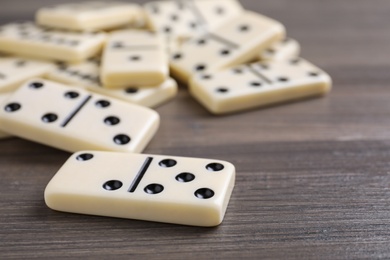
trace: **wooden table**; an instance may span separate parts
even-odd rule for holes
[[[330,96],[222,117],[213,117],[182,89],[175,100],[157,109],[163,119],[160,130],[145,152],[149,153],[212,158],[231,161],[237,168],[237,181],[224,222],[218,228],[200,228],[148,222],[62,213],[53,211],[46,207],[43,198],[44,187],[70,154],[65,152],[16,138],[0,141],[0,224],[0,258],[59,258],[153,259],[235,259],[239,257],[263,259],[327,259],[390,258],[390,33],[390,2],[386,0],[293,0],[254,1],[242,0],[244,6],[278,19],[286,25],[290,36],[299,40],[303,47],[303,56],[329,72],[334,80],[334,89]],[[0,19],[2,23],[23,19],[32,19],[34,10],[39,6],[56,2],[52,0],[1,0]]]

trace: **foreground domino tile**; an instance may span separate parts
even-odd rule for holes
[[[0,93],[8,92],[14,90],[18,87],[25,81],[32,78],[36,77],[40,77],[45,75],[49,73],[55,66],[51,63],[22,58],[14,57],[8,57],[0,57]]]
[[[173,39],[186,40],[206,31],[217,27],[239,14],[243,11],[243,8],[237,0],[189,0],[185,1],[158,1],[150,2],[144,5],[149,26],[152,30],[163,33],[168,37]]]
[[[297,58],[290,60],[283,60],[267,61],[248,65],[244,65],[211,74],[198,75],[191,80],[190,87],[190,93],[194,97],[205,107],[212,113],[219,114],[230,113],[263,106],[314,96],[320,96],[330,91],[331,87],[331,79],[329,75],[304,59]]]
[[[233,165],[224,161],[155,155],[114,153],[90,151],[83,151],[72,155],[48,184],[45,190],[45,202],[51,209],[68,212],[104,216],[135,219],[195,226],[216,226],[222,222],[235,182],[235,169]]]
[[[101,80],[104,87],[112,89],[125,88],[130,84],[140,87],[144,86],[148,87],[161,85],[168,77],[169,71],[167,52],[164,38],[159,34],[147,31],[135,30],[122,30],[111,33],[103,54],[101,72]]]
[[[134,22],[142,11],[140,6],[136,4],[131,4],[123,2],[117,2],[92,1],[88,2],[62,4],[50,7],[41,8],[36,15],[36,20],[39,25],[62,29],[89,31],[102,30],[119,27]]]
[[[9,94],[10,93],[1,93],[0,96],[0,104],[1,104],[8,98]],[[0,132],[0,139],[3,139],[11,137],[11,135],[5,132],[1,131]]]
[[[244,63],[253,59],[257,56],[259,52],[270,46],[272,44],[284,38],[285,34],[285,30],[282,24],[269,18],[253,12],[246,11],[215,30],[208,33],[200,37],[189,41],[183,44],[178,52],[173,54],[171,58],[171,64],[172,74],[178,79],[185,82],[194,74],[208,71],[219,70],[228,67]]]
[[[37,26],[32,23],[26,22],[28,23],[12,23],[0,27],[0,51],[17,55],[43,59],[56,60],[70,62],[80,62],[95,55],[101,50],[106,39],[106,33],[82,33],[50,29],[48,28]]]
[[[58,66],[47,75],[47,78],[51,80],[77,86],[82,86],[93,92],[119,99],[128,102],[149,107],[156,107],[175,97],[178,91],[178,85],[173,79],[169,78],[162,84],[158,86],[138,88],[134,86],[129,86],[128,88],[119,90],[102,88],[99,77],[100,65],[100,58],[93,58],[83,63],[74,65],[70,64],[59,63]]]
[[[153,110],[96,94],[92,94],[86,90],[79,88],[75,88],[42,79],[33,79],[24,84],[3,103],[3,107],[0,111],[0,129],[20,137],[72,152],[87,149],[126,152],[141,152],[153,137],[159,126],[159,115]]]
[[[274,44],[260,53],[259,57],[258,57],[260,61],[271,60],[284,60],[291,59],[297,57],[299,57],[300,53],[300,45],[296,40],[289,38],[287,38]]]

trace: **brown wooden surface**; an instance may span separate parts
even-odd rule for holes
[[[237,168],[236,186],[223,224],[216,228],[200,228],[130,220],[79,215],[55,212],[47,208],[43,200],[43,192],[47,183],[67,158],[68,153],[16,138],[0,141],[0,258],[59,258],[184,259],[234,259],[238,257],[271,259],[390,259],[390,4],[389,0],[276,0],[264,1],[242,0],[244,6],[280,20],[287,26],[290,36],[299,40],[303,47],[303,56],[329,72],[334,80],[334,91],[326,97],[223,117],[211,116],[182,89],[177,99],[157,109],[163,119],[160,130],[145,152],[183,156],[206,157],[231,161]],[[53,0],[0,0],[0,23],[32,18],[35,9],[45,4],[57,2]]]

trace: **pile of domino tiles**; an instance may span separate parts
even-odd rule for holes
[[[0,61],[0,92],[11,91],[27,78],[41,76],[51,80],[86,88],[90,91],[149,107],[155,107],[174,97],[177,91],[177,84],[170,76],[188,85],[189,90],[195,99],[213,114],[230,113],[312,96],[319,96],[328,92],[331,86],[330,77],[323,71],[306,61],[298,57],[300,50],[298,42],[286,36],[285,28],[282,24],[270,18],[244,9],[237,0],[190,0],[186,1],[160,1],[147,3],[143,7],[137,4],[116,2],[85,2],[44,7],[37,11],[35,24],[30,22],[24,23],[3,25],[0,30],[0,51],[12,55],[56,62],[55,69],[47,68],[28,73],[24,76],[6,75],[14,79],[3,80],[9,64]]]
[[[143,7],[137,4],[118,2],[84,2],[40,8],[36,14],[36,22],[10,23],[0,27],[0,84],[0,102],[4,100],[25,81],[32,78],[40,77],[67,85],[77,86],[86,90],[130,103],[153,108],[171,99],[176,95],[178,86],[175,79],[187,85],[192,96],[213,114],[225,114],[313,96],[322,96],[331,89],[331,79],[325,72],[299,57],[300,47],[297,41],[287,37],[284,26],[271,18],[246,10],[235,0],[189,0],[187,1],[160,1],[147,3]],[[0,137],[8,137],[8,133],[0,133]]]
[[[47,203],[51,208],[71,212],[159,221],[179,224],[211,226],[221,223],[234,185],[235,168],[230,163],[208,159],[188,159],[137,154],[142,152],[158,130],[160,118],[154,108],[174,98],[178,89],[177,81],[185,84],[193,97],[210,112],[217,115],[232,113],[288,101],[323,95],[331,89],[331,79],[328,74],[309,62],[299,57],[300,47],[297,41],[286,37],[285,27],[279,22],[257,13],[246,10],[235,0],[184,0],[150,2],[143,6],[121,2],[84,2],[40,8],[37,12],[35,22],[10,23],[0,27],[0,100],[2,107],[0,115],[0,139],[13,135],[75,153],[61,171],[54,177],[45,194],[45,199],[57,198],[58,201]],[[184,172],[171,179],[161,180],[174,186],[181,182],[192,182],[195,178],[206,185],[215,185],[214,189],[203,187],[181,191],[181,195],[173,192],[167,197],[154,201],[142,196],[137,199],[126,194],[121,198],[94,197],[107,203],[106,207],[91,208],[88,200],[101,193],[96,187],[110,191],[122,188],[122,182],[110,179],[101,186],[95,171],[101,172],[104,176],[112,172],[105,169],[111,166],[122,172],[122,166],[129,170],[126,163],[135,159],[142,162],[146,159],[132,186],[135,190],[154,158],[161,160],[153,170],[174,167],[179,160],[197,169],[197,175]],[[76,161],[89,161],[93,159],[93,174],[88,182],[90,190],[86,192],[83,185],[87,182],[77,181],[79,171],[91,172],[89,168],[73,168]],[[158,194],[163,192],[164,185],[151,183],[143,189],[146,194]],[[138,206],[137,210],[123,212],[123,208],[116,207],[127,200]],[[77,196],[85,198],[75,201],[75,192],[79,187],[82,191]],[[162,200],[153,214],[148,213],[151,205],[155,207]],[[209,172],[218,172],[223,178],[210,175]],[[102,154],[96,151],[120,152]],[[175,210],[176,216],[170,213],[171,208]],[[188,200],[197,200],[192,205]],[[87,150],[95,152],[81,152]]]

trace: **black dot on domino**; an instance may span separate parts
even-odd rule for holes
[[[129,59],[132,61],[137,61],[141,60],[141,57],[137,55],[133,55],[135,56],[131,56]]]
[[[225,14],[225,9],[222,7],[216,7],[215,12],[216,14],[221,15]]]
[[[120,42],[114,42],[112,46],[114,48],[119,48],[117,49],[122,48],[123,48],[123,44]]]
[[[278,81],[283,82],[287,82],[290,80],[286,77],[280,77],[279,76]]]
[[[199,64],[195,66],[195,70],[198,71],[202,71],[206,70],[207,66],[203,64]]]
[[[213,79],[212,78],[212,76],[210,75],[204,75],[203,74],[202,79],[207,80]]]
[[[266,53],[270,54],[274,54],[275,52],[275,50],[271,48],[270,48],[266,50]]]
[[[50,123],[55,122],[58,118],[58,116],[56,114],[52,113],[48,113],[46,114],[42,117],[42,121],[46,123]]]
[[[159,10],[158,6],[154,6],[154,4],[151,8],[151,10],[154,14],[158,14],[160,10]]]
[[[100,100],[96,102],[95,105],[100,108],[105,108],[110,106],[110,102],[106,100]]]
[[[80,96],[79,95],[77,92],[73,91],[69,91],[64,94],[65,97],[70,99],[74,99]]]
[[[110,126],[112,126],[116,125],[120,123],[120,119],[118,117],[112,116],[110,116],[104,119],[104,123]]]
[[[91,58],[87,60],[89,61],[87,62],[90,62],[94,64],[99,65],[101,64],[101,61],[97,58]]]
[[[310,72],[307,74],[311,77],[318,77],[319,75],[319,73],[317,72]]]
[[[185,8],[185,4],[182,2],[177,2],[177,6],[179,10],[184,10]]]
[[[240,24],[239,29],[241,32],[246,32],[250,30],[250,26],[248,25],[241,25]]]
[[[43,32],[47,32],[48,33],[53,31],[53,29],[51,28],[42,28],[41,32],[42,31]],[[25,29],[27,29],[26,27]]]
[[[114,142],[118,145],[124,145],[128,144],[131,140],[131,138],[127,135],[123,134],[119,134],[114,137]]]
[[[91,76],[91,80],[90,78],[91,82],[92,82],[96,84],[101,85],[101,81],[99,77],[97,76],[93,77],[95,76]]]
[[[66,71],[68,67],[67,66],[66,64],[62,62],[58,62],[57,64],[58,68],[58,70],[62,71]]]
[[[4,109],[7,112],[14,112],[20,109],[21,107],[22,106],[18,103],[9,103],[11,104],[7,104]]]
[[[166,33],[171,33],[172,32],[172,28],[168,26],[167,26],[163,28],[163,31]]]
[[[194,29],[196,29],[198,26],[196,22],[190,22],[189,26]]]
[[[296,59],[294,59],[290,61],[290,64],[293,65],[298,65],[299,64],[301,60],[298,58]]]
[[[197,41],[197,44],[200,45],[204,45],[208,42],[204,39],[201,39]]]
[[[79,72],[75,70],[69,70],[68,73],[73,76],[78,76],[79,74]]]
[[[228,91],[229,93],[229,89],[225,87],[220,87],[216,89],[216,92],[223,94],[227,93]]]
[[[185,183],[193,181],[195,179],[195,175],[191,173],[185,172],[183,173],[181,173],[174,178],[179,182],[184,183]]]
[[[43,87],[44,85],[43,83],[39,82],[34,82],[30,84],[29,83],[29,87],[33,89],[39,89]]]
[[[173,55],[172,58],[172,59],[177,60],[181,59],[183,56],[181,53],[177,53]]]
[[[199,189],[194,193],[197,198],[202,199],[208,199],[212,198],[215,194],[214,191],[208,188],[203,188]]]
[[[144,191],[148,194],[157,194],[161,193],[164,189],[164,187],[162,185],[158,184],[151,184],[147,186],[144,189]]]
[[[92,80],[93,76],[89,75],[80,75],[83,80]]]
[[[259,82],[252,82],[249,84],[253,87],[260,87],[263,85]]]
[[[224,169],[224,166],[222,164],[218,163],[211,163],[207,165],[206,168],[209,171],[215,172],[220,171]]]
[[[264,70],[268,70],[270,68],[268,64],[262,64],[261,63],[260,68]]]
[[[166,159],[161,161],[160,160],[159,165],[164,168],[169,168],[175,166],[177,163],[178,162],[172,159]]]
[[[233,68],[233,72],[236,74],[242,74],[243,72],[243,70],[239,68],[235,68],[234,70]]]
[[[178,21],[179,20],[179,16],[175,14],[171,15],[171,20],[174,21]]]
[[[134,94],[138,92],[140,90],[137,88],[132,87],[125,89],[125,93],[130,94]]]
[[[232,52],[229,50],[225,49],[221,51],[221,53],[220,51],[221,55],[226,56],[230,54]]]
[[[120,181],[116,180],[110,180],[103,184],[103,188],[108,191],[114,191],[120,189],[123,185],[124,184]]]
[[[83,154],[81,154],[76,157],[76,160],[81,161],[86,161],[90,160],[94,157],[93,154],[85,153]]]
[[[14,64],[18,67],[24,67],[26,65],[26,61],[22,60],[16,61],[16,64]]]

